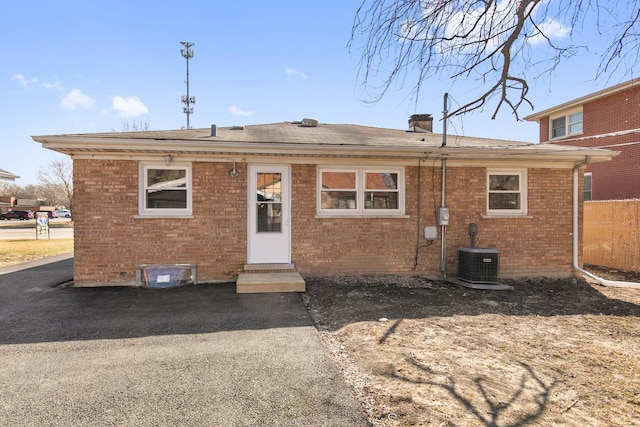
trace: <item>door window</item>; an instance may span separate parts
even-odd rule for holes
[[[281,173],[262,172],[258,172],[257,177],[256,210],[257,232],[282,232],[282,177]]]

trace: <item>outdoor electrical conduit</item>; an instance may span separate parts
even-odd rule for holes
[[[610,287],[619,287],[640,289],[640,283],[636,282],[612,281],[597,276],[583,269],[579,266],[578,259],[579,235],[578,236],[579,202],[579,168],[589,163],[588,156],[584,161],[574,166],[573,171],[573,265],[574,269],[583,275],[595,280],[599,285]]]
[[[441,256],[440,269],[445,279],[447,278],[446,267],[446,225],[441,223]],[[443,100],[444,107],[443,112],[443,126],[442,143],[441,148],[445,148],[447,141],[447,131],[448,109],[448,93],[445,93]],[[441,163],[442,168],[441,175],[442,184],[441,195],[441,208],[445,208],[446,196],[446,163],[447,165],[446,157],[443,157]]]

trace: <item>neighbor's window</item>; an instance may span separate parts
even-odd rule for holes
[[[584,201],[588,201],[592,200],[592,173],[590,172],[585,172],[584,177],[584,188],[583,197]]]
[[[167,166],[162,163],[140,163],[140,184],[139,211],[140,215],[157,215],[164,216],[191,215],[191,164],[174,164]]]
[[[487,213],[490,215],[523,215],[527,213],[527,175],[526,170],[489,170],[487,174]]]
[[[583,113],[581,111],[562,116],[551,120],[551,139],[563,137],[569,135],[580,134],[583,130]]]
[[[399,214],[404,213],[404,186],[403,169],[343,168],[345,169],[319,168],[318,173],[318,212],[326,214],[375,214],[386,213]]]

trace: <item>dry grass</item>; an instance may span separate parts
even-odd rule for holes
[[[52,240],[46,239],[32,240],[0,240],[0,267],[4,267],[35,260],[50,256],[73,252],[73,239],[56,239]]]

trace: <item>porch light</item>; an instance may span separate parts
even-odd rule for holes
[[[236,178],[239,176],[239,172],[237,168],[236,167],[236,163],[237,162],[233,161],[233,166],[231,170],[229,170],[228,175],[232,178]]]
[[[165,158],[165,165],[168,166],[169,166],[172,160],[173,159],[171,155],[166,155]]]

